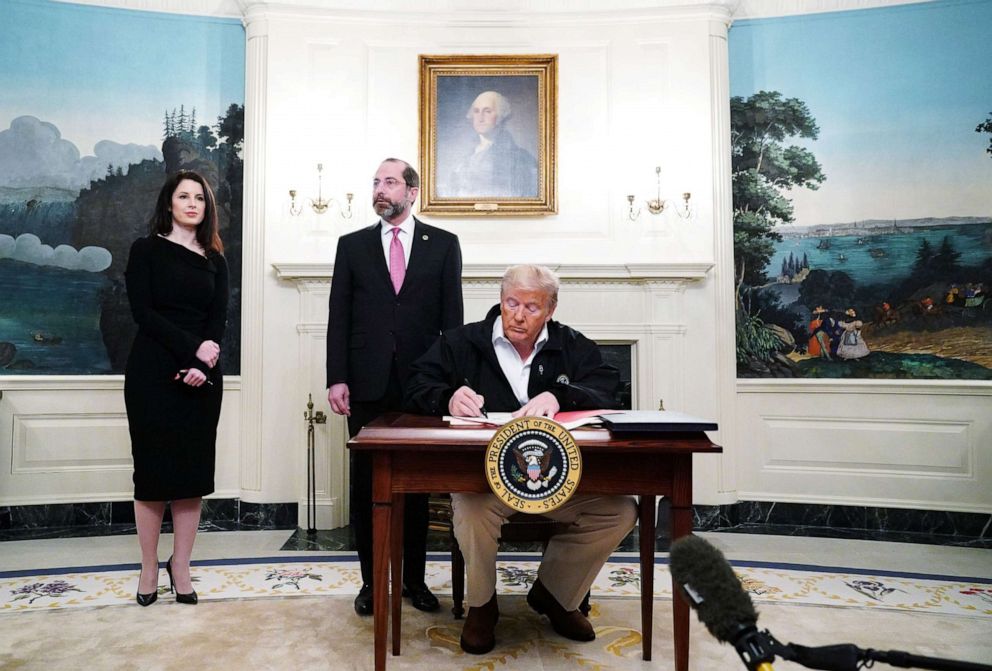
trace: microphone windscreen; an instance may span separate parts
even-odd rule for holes
[[[696,611],[699,619],[717,640],[732,643],[743,628],[755,626],[757,619],[757,613],[751,600],[727,561],[720,551],[702,538],[690,535],[679,539],[672,544],[670,555],[670,569],[675,584],[682,588],[684,595]]]

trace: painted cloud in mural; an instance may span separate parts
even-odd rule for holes
[[[8,235],[0,234],[0,259],[7,258],[37,265],[55,266],[71,270],[81,270],[91,272],[101,272],[111,265],[112,256],[108,250],[101,247],[88,246],[78,250],[69,245],[59,245],[54,248],[41,242],[39,238],[32,234],[20,234],[16,239]]]
[[[12,120],[9,128],[0,132],[0,186],[15,187],[29,187],[46,186],[76,190],[87,187],[92,180],[100,178],[106,174],[108,165],[121,168],[126,175],[128,166],[146,159],[163,159],[160,150],[153,145],[121,144],[106,139],[95,144],[93,156],[81,156],[77,146],[63,138],[55,125],[32,116],[21,116]]]

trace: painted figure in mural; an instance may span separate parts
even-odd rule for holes
[[[181,170],[167,179],[159,194],[151,222],[151,234],[132,243],[125,273],[128,299],[138,330],[126,365],[124,391],[134,463],[134,511],[142,559],[136,601],[144,607],[156,601],[159,574],[158,543],[166,502],[170,502],[174,536],[173,553],[166,565],[171,589],[180,603],[197,604],[190,573],[190,558],[200,517],[202,497],[214,491],[215,445],[223,391],[223,377],[218,363],[227,317],[229,274],[218,229],[217,210],[212,188],[199,173]]]
[[[419,192],[420,177],[407,162],[390,157],[380,164],[373,181],[373,207],[381,219],[373,225],[339,238],[329,301],[326,365],[329,403],[333,412],[347,417],[349,436],[354,436],[366,424],[383,413],[401,409],[403,390],[411,363],[428,349],[440,332],[463,324],[460,243],[455,235],[417,220],[411,210]],[[350,452],[352,524],[355,532],[363,583],[354,605],[358,615],[372,615],[372,464],[369,454]],[[404,511],[403,595],[410,597],[416,609],[434,611],[440,604],[424,583],[428,517],[428,496],[406,495]]]
[[[931,296],[925,296],[924,298],[920,299],[914,307],[918,314],[924,317],[936,317],[940,315],[941,311],[940,306],[936,304]]]
[[[851,308],[844,312],[848,320],[838,321],[844,332],[840,335],[837,350],[838,358],[848,360],[861,358],[869,354],[869,350],[863,338],[862,333],[863,322],[858,318],[855,309]]]
[[[537,161],[531,153],[517,145],[512,135],[505,125],[512,113],[511,103],[497,91],[485,91],[477,96],[468,110],[466,115],[478,137],[478,142],[469,154],[457,162],[451,174],[452,195],[456,197],[538,197],[538,185]]]
[[[972,308],[977,307],[981,307],[985,301],[984,290],[984,285],[981,283],[973,284],[969,282],[966,286],[964,300],[965,298],[965,307]]]
[[[823,322],[821,326],[822,331],[829,337],[830,357],[837,357],[838,349],[845,330],[839,318],[827,313],[823,318]]]
[[[880,328],[898,323],[899,319],[899,313],[887,302],[883,302],[875,307],[875,318],[873,324],[874,328]]]
[[[552,416],[560,410],[614,408],[619,376],[615,368],[603,363],[598,346],[578,332],[551,319],[557,305],[559,279],[546,267],[527,265],[510,267],[503,276],[499,304],[491,309],[485,319],[444,333],[413,366],[404,402],[407,409],[429,415],[480,416],[484,405],[490,411],[512,412],[514,416]],[[555,631],[571,640],[590,641],[596,637],[592,625],[578,608],[599,570],[636,522],[636,510],[631,496],[574,496],[560,508],[544,514],[570,527],[551,538],[526,601],[533,609],[548,616]],[[468,612],[461,637],[461,648],[472,654],[487,654],[495,645],[494,628],[499,615],[496,593],[496,560],[500,527],[514,511],[493,493],[454,493],[452,497],[453,529],[466,563]]]
[[[808,356],[830,359],[831,344],[830,339],[824,328],[824,316],[828,311],[822,306],[817,306],[812,312],[812,319],[808,326],[808,332],[810,336],[808,341],[807,352]]]

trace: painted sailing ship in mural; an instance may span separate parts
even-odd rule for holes
[[[992,114],[970,103],[977,89],[992,106],[992,78],[985,72],[965,81],[948,76],[931,92],[928,65],[916,66],[919,48],[895,39],[867,54],[850,55],[838,50],[837,36],[901,26],[911,33],[915,26],[945,23],[952,34],[963,34],[950,25],[975,19],[954,6],[937,3],[902,12],[894,22],[885,10],[818,17],[815,31],[783,30],[775,22],[745,24],[746,37],[735,40],[736,23],[731,32],[731,87],[775,82],[803,95],[789,98],[778,90],[758,90],[731,98],[731,115],[737,317],[738,377],[933,379],[992,379],[992,193]],[[929,98],[907,99],[897,86],[888,91],[876,69],[897,67],[906,82],[901,86],[944,96],[940,119],[926,113]],[[965,62],[984,47],[963,39],[952,56]],[[819,72],[811,63],[829,63],[837,72]],[[751,52],[760,44],[763,57],[755,61]],[[857,95],[871,89],[870,101]],[[826,125],[829,139],[819,137]],[[832,86],[818,84],[820,75]],[[755,71],[756,62],[769,71]]]

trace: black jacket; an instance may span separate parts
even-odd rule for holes
[[[348,383],[352,401],[374,401],[382,397],[388,384],[390,369],[395,356],[399,380],[403,385],[410,364],[427,350],[443,330],[460,326],[463,322],[461,271],[462,266],[459,242],[454,234],[415,220],[410,260],[399,296],[394,293],[383,251],[380,223],[343,236],[338,241],[330,295],[327,340],[327,387],[343,381]]]
[[[467,385],[484,397],[486,410],[502,412],[515,411],[521,407],[499,365],[492,341],[492,330],[495,319],[499,318],[499,304],[487,313],[487,319],[444,332],[424,355],[412,365],[406,387],[404,406],[408,411],[432,415],[447,415],[449,399],[460,386]],[[529,399],[547,390],[556,396],[562,411],[581,409],[613,408],[617,406],[616,394],[619,383],[618,370],[603,362],[598,345],[575,330],[552,320],[548,324],[548,340],[532,362],[528,387]]]

